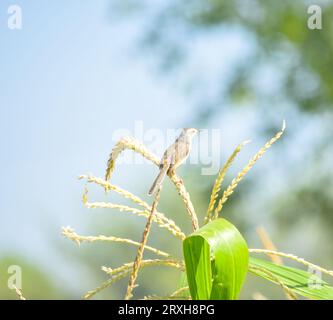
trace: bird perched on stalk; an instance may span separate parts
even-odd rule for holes
[[[197,134],[199,130],[195,128],[184,128],[179,136],[172,145],[170,145],[164,153],[159,166],[159,173],[148,193],[148,195],[152,195],[160,186],[165,178],[166,174],[174,172],[181,164],[185,162],[190,153],[192,141],[193,137]]]

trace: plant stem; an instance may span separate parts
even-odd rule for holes
[[[146,245],[149,234],[153,220],[153,217],[156,211],[158,202],[160,197],[161,188],[160,186],[156,194],[153,204],[151,208],[151,211],[147,221],[146,226],[144,230],[140,247],[138,249],[135,261],[134,262],[132,272],[129,281],[126,294],[125,296],[125,300],[128,300],[132,298],[132,292],[135,286],[135,283],[138,273],[142,259],[145,246]]]

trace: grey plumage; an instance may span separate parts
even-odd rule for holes
[[[158,175],[148,193],[148,195],[152,195],[159,188],[163,181],[165,177],[169,172],[173,172],[177,168],[184,162],[185,162],[190,152],[192,139],[199,130],[192,128],[184,128],[179,136],[172,145],[170,145],[166,151],[165,151],[160,163],[160,171]]]
[[[162,183],[169,168],[167,165],[161,166],[160,164],[160,171],[157,177],[153,183],[148,193],[148,195],[152,195]]]

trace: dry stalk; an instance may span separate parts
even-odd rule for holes
[[[144,201],[137,196],[126,190],[114,185],[110,184],[109,182],[102,179],[94,176],[92,175],[82,175],[78,177],[80,178],[78,179],[85,179],[90,183],[94,183],[101,186],[105,189],[109,191],[110,190],[114,191],[119,194],[137,204],[149,210],[150,210],[150,206]]]
[[[16,293],[20,300],[26,300],[26,299],[23,295],[22,290],[18,288],[14,285],[13,286],[13,287]]]
[[[283,121],[282,129],[271,139],[252,157],[248,163],[238,174],[232,181],[230,185],[228,187],[224,192],[222,197],[223,198],[219,200],[217,208],[215,210],[215,218],[217,218],[219,214],[222,210],[224,203],[228,200],[229,196],[233,193],[238,184],[254,165],[273,144],[281,137],[284,132],[285,128],[285,121]]]
[[[177,297],[181,294],[189,290],[189,288],[187,285],[186,287],[182,287],[178,289],[169,296],[170,297]]]
[[[127,263],[122,266],[115,269],[104,267],[101,269],[112,277],[101,284],[101,285],[94,289],[89,291],[84,295],[83,299],[89,299],[104,289],[110,286],[114,283],[124,278],[130,274],[133,267],[134,262],[130,262],[132,263]],[[140,268],[151,266],[162,265],[171,267],[179,269],[184,271],[184,266],[181,262],[171,259],[161,260],[163,259],[156,259],[152,260],[143,260]]]
[[[267,274],[272,280],[274,282],[275,282],[280,285],[283,290],[288,297],[293,300],[297,300],[297,296],[291,291],[287,285],[286,285],[281,281],[273,274],[267,270],[263,268],[257,267],[249,266],[249,271],[254,270],[258,270],[262,272]]]
[[[264,248],[267,250],[277,251],[277,249],[273,242],[272,241],[264,227],[260,226],[258,227],[257,227],[256,231],[260,239],[263,244]],[[276,255],[271,255],[269,256],[273,263],[274,263],[278,265],[283,265],[283,261],[281,257]],[[289,293],[286,292],[286,297],[291,300],[294,300],[294,296],[290,296]]]
[[[268,300],[268,298],[261,293],[259,292],[254,292],[252,296],[253,298],[253,300]]]
[[[260,226],[256,228],[256,231],[263,245],[266,250],[277,251],[277,249],[276,247],[270,238],[267,232],[264,227]],[[283,265],[283,261],[281,257],[276,255],[269,255],[269,256],[274,264],[275,263],[279,265]]]
[[[112,150],[109,156],[105,177],[105,181],[111,180],[110,179],[115,167],[115,162],[121,152],[127,149],[131,150],[142,155],[143,157],[157,165],[159,165],[160,159],[151,152],[140,142],[132,138],[126,137],[128,138],[123,138],[117,142],[115,146]]]
[[[198,219],[193,206],[192,202],[191,202],[189,193],[187,192],[183,182],[181,178],[178,177],[175,173],[171,173],[169,176],[171,180],[174,184],[185,205],[187,212],[191,219],[192,225],[194,231],[198,229],[199,227]]]
[[[141,154],[142,156],[156,165],[159,166],[161,160],[151,152],[141,143],[134,139],[130,138],[123,138],[115,146],[110,154],[107,166],[105,177],[106,181],[110,179],[115,167],[115,162],[120,153],[126,149],[130,149],[137,153]],[[197,216],[189,195],[181,179],[174,173],[170,173],[169,176],[171,180],[174,184],[185,205],[187,211],[191,219],[193,228],[195,231],[198,227],[198,221]]]
[[[122,238],[111,236],[106,236],[102,235],[96,236],[86,236],[78,235],[72,228],[68,227],[63,227],[62,230],[62,234],[69,239],[75,242],[75,243],[79,245],[83,242],[117,242],[129,244],[136,246],[140,246],[142,244],[141,243],[134,241],[130,239]],[[145,245],[145,249],[154,253],[158,255],[166,257],[170,257],[170,254],[167,253],[150,246]]]
[[[88,202],[88,191],[86,188],[83,197],[83,202],[86,207],[91,209],[100,208],[117,209],[122,212],[130,212],[140,216],[148,217],[150,213],[151,207],[139,198],[137,196],[130,194],[134,197],[130,197],[130,199],[140,199],[140,201],[146,209],[142,210],[124,205],[119,204],[115,204],[107,202]],[[156,212],[153,219],[160,227],[165,228],[178,238],[184,240],[186,236],[185,235],[172,219],[167,218],[163,213]],[[94,177],[94,181],[97,181]],[[137,203],[139,202],[135,201]]]
[[[227,172],[227,171],[232,164],[237,155],[241,150],[244,146],[250,142],[250,140],[248,140],[238,145],[226,162],[223,167],[219,172],[213,187],[211,194],[210,200],[207,211],[205,219],[205,223],[208,223],[211,219],[211,214],[214,209],[216,200],[218,196],[225,176]]]
[[[306,266],[319,271],[328,275],[333,276],[333,271],[328,270],[312,263],[307,261],[302,258],[297,257],[296,255],[275,251],[263,249],[249,249],[249,252],[252,253],[260,253],[268,255],[275,255],[290,259],[302,264]]]
[[[104,289],[110,286],[114,283],[124,278],[130,273],[129,269],[128,271],[121,273],[111,278],[104,282],[98,287],[94,289],[87,292],[83,297],[83,299],[89,299]]]
[[[166,266],[178,269],[182,271],[186,270],[185,269],[183,262],[175,259],[148,259],[140,261],[142,262],[141,263],[140,269],[144,268],[148,266]],[[129,271],[129,270],[133,269],[134,262],[129,262],[131,263],[126,263],[121,266],[117,268],[112,268],[103,266],[101,271],[103,271],[109,275],[112,276],[116,275],[125,271]]]
[[[189,296],[179,296],[175,297],[167,296],[147,295],[149,296],[145,296],[142,300],[177,300],[181,299],[186,300],[191,300],[191,297]]]
[[[153,220],[153,217],[156,211],[157,206],[159,201],[161,189],[161,187],[160,187],[157,192],[153,203],[149,217],[148,217],[146,225],[143,234],[141,244],[138,249],[136,257],[134,262],[132,271],[125,296],[125,300],[127,300],[131,299],[133,295],[132,294],[140,267],[140,265],[142,260],[144,249],[148,239],[149,234]]]

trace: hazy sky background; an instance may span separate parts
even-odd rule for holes
[[[76,178],[79,174],[90,172],[100,175],[104,173],[106,161],[113,144],[111,138],[114,130],[122,127],[132,129],[135,120],[144,120],[146,127],[171,127],[180,125],[187,108],[184,98],[167,88],[157,84],[141,62],[130,57],[129,48],[135,30],[134,26],[123,26],[119,28],[111,24],[107,14],[109,1],[16,1],[22,7],[23,27],[19,32],[7,29],[7,8],[13,1],[0,1],[0,33],[1,47],[0,54],[1,154],[0,163],[3,170],[0,188],[2,201],[0,205],[1,223],[0,241],[2,254],[11,250],[49,266],[53,263],[58,267],[56,253],[50,254],[50,239],[60,236],[60,226],[69,224],[83,227],[85,223],[81,202],[82,186]],[[163,110],[172,110],[167,117],[167,123],[160,115]]]

